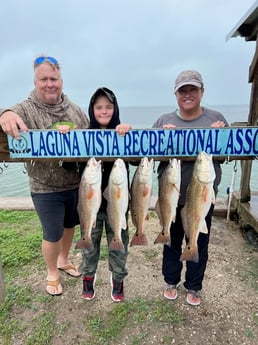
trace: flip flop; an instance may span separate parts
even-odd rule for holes
[[[51,281],[47,280],[46,290],[49,295],[54,296],[58,296],[62,294],[63,293],[62,288],[59,277],[57,280],[53,281]],[[55,293],[49,291],[48,288],[49,287],[53,287],[55,288],[57,292],[53,292]]]
[[[191,291],[191,290],[187,292],[187,295],[186,300],[189,305],[196,306],[200,305],[201,301],[200,295],[199,291]]]
[[[57,268],[59,269],[59,270],[64,272],[70,276],[75,277],[76,277],[76,278],[81,276],[81,274],[78,270],[76,266],[71,263],[66,265],[62,267]]]

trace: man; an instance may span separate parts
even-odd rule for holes
[[[81,275],[77,268],[69,261],[68,257],[74,235],[75,225],[80,223],[77,211],[78,191],[80,178],[76,163],[66,163],[60,166],[59,162],[37,161],[27,165],[31,195],[36,210],[41,222],[43,231],[42,250],[43,256],[47,266],[47,276],[46,291],[51,295],[62,295],[63,289],[60,280],[59,269],[74,277],[78,277]],[[34,83],[35,87],[27,99],[11,108],[3,110],[0,117],[0,124],[4,132],[19,139],[19,130],[26,132],[30,129],[50,129],[54,126],[62,133],[66,133],[71,127],[57,123],[65,121],[73,123],[73,128],[88,128],[89,122],[85,114],[80,107],[71,102],[63,92],[63,83],[60,64],[55,58],[48,56],[38,56],[34,62]]]
[[[154,124],[152,128],[171,128],[178,127],[182,128],[219,127],[223,127],[228,124],[223,115],[216,111],[201,106],[201,102],[204,92],[204,86],[202,78],[199,72],[192,70],[188,70],[179,74],[175,82],[174,91],[179,108],[173,112],[162,115],[158,119]],[[194,161],[187,161],[181,160],[181,185],[175,223],[172,223],[170,230],[171,240],[171,246],[164,245],[162,270],[166,286],[164,292],[164,297],[170,300],[175,300],[177,297],[177,289],[180,283],[183,264],[180,260],[182,252],[182,243],[185,235],[181,217],[181,211],[185,203],[187,187],[190,181],[192,174],[194,165]],[[193,305],[199,305],[201,302],[200,294],[208,257],[208,248],[211,223],[214,205],[212,204],[206,218],[206,222],[208,230],[208,234],[200,233],[198,239],[198,246],[199,262],[187,261],[184,286],[187,291],[187,303]],[[214,165],[216,176],[214,183],[214,189],[216,195],[221,178],[221,169],[219,161],[215,160]],[[159,179],[168,162],[161,162],[158,169]]]

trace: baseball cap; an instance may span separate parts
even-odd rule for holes
[[[179,88],[185,85],[193,85],[199,88],[202,88],[203,86],[203,82],[202,77],[200,73],[194,70],[188,70],[180,73],[176,79],[175,82],[174,92],[177,92]]]

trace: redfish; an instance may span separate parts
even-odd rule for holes
[[[208,231],[205,218],[213,202],[215,205],[215,195],[213,185],[215,177],[215,173],[212,156],[203,151],[198,154],[195,162],[191,179],[187,188],[185,204],[181,212],[181,216],[185,233],[189,241],[184,250],[180,258],[181,261],[185,260],[190,261],[199,262],[198,247],[197,242],[200,232],[207,234]]]
[[[146,236],[144,232],[144,224],[146,219],[147,219],[151,196],[152,189],[153,171],[153,166],[154,162],[153,159],[149,159],[145,156],[141,161],[134,174],[131,186],[131,193],[130,207],[132,223],[136,227],[136,231],[130,243],[130,246],[137,245],[147,245],[147,240]]]
[[[167,166],[164,170],[159,180],[158,199],[155,208],[159,218],[162,229],[154,242],[154,244],[160,243],[169,245],[171,244],[170,233],[170,227],[172,222],[175,222],[176,212],[179,197],[180,193],[181,175],[181,162],[175,158],[169,160],[169,162]]]
[[[115,159],[115,161],[110,174],[108,183],[107,187],[104,192],[104,196],[107,200],[107,212],[109,223],[115,235],[109,245],[109,250],[115,250],[124,252],[124,246],[122,241],[121,234],[122,229],[127,230],[127,223],[126,214],[128,210],[129,199],[128,182],[128,175],[126,167],[124,162],[121,158]]]
[[[94,158],[90,158],[87,163],[82,175],[80,184],[79,188],[78,211],[80,220],[81,238],[77,243],[75,247],[76,249],[80,249],[84,248],[89,251],[93,251],[94,247],[91,236],[92,228],[96,227],[96,222],[97,214],[101,205],[102,195],[101,189],[102,173],[101,160],[98,161]]]

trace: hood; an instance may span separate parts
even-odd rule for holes
[[[101,87],[103,88],[98,88],[92,96],[89,103],[88,112],[90,121],[90,125],[89,128],[92,129],[98,129],[100,128],[98,123],[95,119],[93,111],[93,107],[97,97],[101,95],[106,96],[114,105],[114,111],[113,116],[107,128],[110,129],[115,129],[115,128],[120,122],[119,113],[119,109],[116,97],[114,93],[109,89],[105,87]]]

